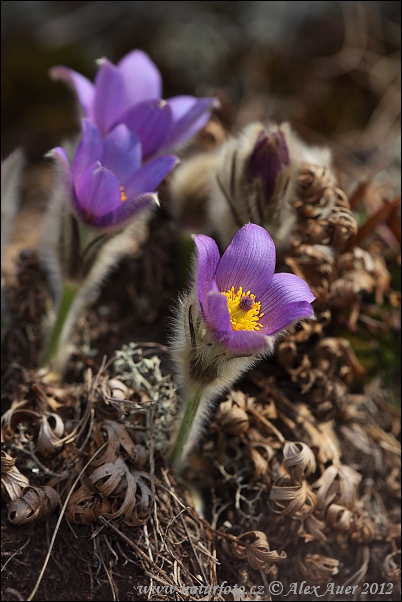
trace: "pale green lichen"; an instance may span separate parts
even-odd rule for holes
[[[158,356],[144,357],[144,350],[132,342],[128,345],[124,345],[119,351],[115,351],[114,372],[119,379],[132,389],[146,392],[151,400],[151,404],[144,404],[138,403],[138,411],[145,412],[146,416],[146,427],[150,427],[151,410],[155,409],[153,425],[153,433],[156,450],[163,451],[167,450],[170,442],[170,438],[176,419],[178,411],[178,404],[177,387],[173,382],[171,374],[163,375],[160,367],[161,361]],[[134,408],[133,413],[139,413]]]

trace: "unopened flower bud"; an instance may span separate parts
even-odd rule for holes
[[[212,225],[217,231],[224,246],[228,245],[235,232],[248,221],[261,225],[271,234],[277,246],[284,246],[295,223],[295,217],[292,205],[294,199],[296,180],[301,165],[307,162],[326,166],[330,160],[329,152],[325,149],[309,147],[299,140],[288,124],[274,125],[266,125],[256,122],[246,127],[238,138],[231,138],[222,146],[218,156],[219,164],[211,177],[210,186],[209,212]]]

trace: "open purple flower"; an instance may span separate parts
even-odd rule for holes
[[[295,321],[313,316],[311,304],[315,298],[306,282],[295,275],[287,273],[274,274],[276,258],[275,246],[269,234],[261,227],[254,224],[247,224],[238,231],[221,259],[216,242],[205,235],[195,235],[195,241],[198,253],[197,291],[202,314],[214,339],[230,352],[240,354],[252,354],[262,352],[272,347],[272,337]]]
[[[71,168],[63,147],[54,149],[52,155],[61,165],[69,192],[78,217],[85,223],[96,228],[106,229],[118,226],[130,219],[133,215],[156,201],[157,197],[153,192],[160,183],[176,164],[177,158],[171,155],[165,155],[151,160],[141,167],[142,158],[141,143],[135,134],[126,125],[121,124],[113,129],[103,138],[96,124],[87,119],[82,119],[83,130],[82,137]]]
[[[83,115],[96,123],[104,136],[119,123],[124,123],[134,131],[140,139],[143,149],[143,160],[162,153],[187,140],[206,124],[216,100],[212,98],[198,99],[191,96],[178,96],[166,101],[162,100],[162,84],[160,72],[146,53],[136,49],[124,56],[116,66],[106,59],[99,60],[100,67],[93,85],[87,78],[71,69],[61,66],[53,67],[50,72],[52,77],[66,81],[74,90],[82,109]]]

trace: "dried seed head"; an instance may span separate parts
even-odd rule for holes
[[[299,198],[308,200],[312,204],[320,204],[326,189],[336,187],[336,179],[332,172],[329,169],[327,165],[321,166],[304,163],[300,167],[296,183],[296,193]]]

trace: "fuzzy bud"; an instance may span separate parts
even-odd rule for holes
[[[231,138],[222,147],[219,154],[219,165],[210,181],[211,191],[209,209],[211,222],[218,232],[223,244],[227,246],[238,228],[250,221],[264,227],[271,235],[278,246],[285,246],[295,222],[295,217],[292,202],[295,194],[296,182],[301,164],[307,162],[326,166],[331,159],[328,151],[307,146],[298,139],[287,124],[265,126],[261,123],[253,123],[246,127],[238,138]]]

